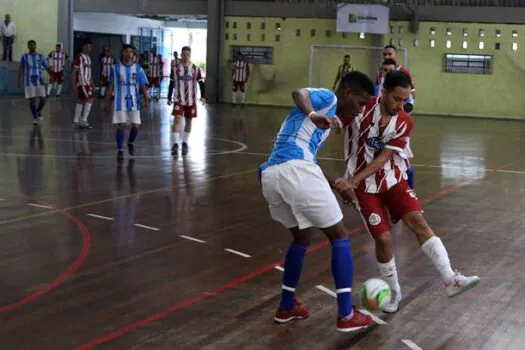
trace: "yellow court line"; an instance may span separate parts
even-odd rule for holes
[[[70,211],[87,207],[100,204],[116,201],[122,199],[128,198],[139,195],[144,195],[167,190],[183,187],[189,185],[185,183],[183,184],[179,184],[175,186],[164,187],[160,188],[143,191],[96,201],[91,202],[69,207],[58,209],[51,210],[40,213],[21,216],[9,219],[1,220],[0,225],[5,224],[22,221],[47,215],[64,212]],[[195,183],[204,183],[220,179],[232,177],[239,175],[245,174],[250,172],[255,174],[257,170],[252,169],[248,170],[221,175],[207,178],[200,181],[196,181]]]

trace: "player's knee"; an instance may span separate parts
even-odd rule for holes
[[[375,236],[374,235],[374,239],[375,241],[377,246],[382,247],[388,247],[392,245],[392,236],[390,231],[386,231],[382,233]]]
[[[427,238],[433,235],[432,231],[426,220],[421,212],[414,212],[407,214],[406,219],[404,220],[414,233],[422,238]]]
[[[124,131],[125,129],[125,125],[124,123],[121,123],[117,124],[117,130],[120,131]]]
[[[312,238],[312,230],[308,229],[300,230],[296,227],[289,230],[292,234],[294,239],[294,243],[307,247],[310,245]]]

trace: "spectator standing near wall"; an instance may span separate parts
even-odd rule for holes
[[[13,61],[12,56],[12,49],[14,40],[16,36],[16,25],[11,19],[10,14],[5,14],[5,20],[1,23],[0,28],[0,33],[2,37],[3,49],[3,53],[2,60],[4,61],[8,60],[11,62]]]

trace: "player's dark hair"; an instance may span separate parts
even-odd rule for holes
[[[86,45],[92,45],[92,41],[90,39],[86,39],[85,41],[84,39],[83,46]]]
[[[371,95],[374,95],[375,91],[374,85],[371,79],[365,74],[361,72],[357,71],[352,71],[345,74],[342,79],[341,83],[344,88],[349,88],[352,90],[359,90],[364,91]]]
[[[350,54],[349,56],[348,54],[343,57],[345,58],[350,58]]]
[[[29,40],[27,43],[28,47],[30,44],[36,44],[36,41],[34,40]]]
[[[408,88],[412,87],[411,80],[407,75],[400,71],[396,70],[397,71],[392,71],[386,74],[385,79],[383,86],[384,90],[392,90],[398,87]]]
[[[386,49],[391,48],[395,51],[397,52],[397,50],[396,46],[389,44],[391,45],[387,45],[383,48]]]
[[[189,46],[186,46],[182,47],[181,53],[182,52],[187,51],[191,52],[191,48]]]
[[[132,45],[128,44],[124,44],[122,48],[122,52],[123,51],[127,49],[130,49],[135,50],[135,47]]]
[[[383,65],[392,65],[397,66],[397,62],[393,59],[385,59],[382,64]]]

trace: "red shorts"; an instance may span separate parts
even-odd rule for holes
[[[92,86],[88,86],[90,85],[86,86],[79,86],[77,87],[78,95],[78,99],[79,101],[83,101],[92,102],[94,99],[93,95],[93,91]]]
[[[63,83],[64,79],[64,72],[62,71],[60,72],[51,72],[50,75],[50,83]]]
[[[390,231],[391,227],[387,211],[388,210],[392,222],[396,223],[404,217],[408,213],[422,210],[421,204],[404,179],[402,181],[384,193],[375,194],[362,191],[355,191],[359,207],[363,220],[367,226],[370,233],[373,237],[385,232]]]
[[[235,92],[239,91],[240,90],[243,94],[245,91],[245,82],[239,81],[234,81],[232,91]]]
[[[109,81],[108,77],[101,75],[100,80],[100,85],[106,87],[108,86],[108,79]]]
[[[160,82],[158,77],[148,77],[149,86],[160,87]]]
[[[192,105],[181,105],[180,103],[176,102],[174,106],[173,113],[171,113],[175,116],[181,116],[187,118],[193,118],[197,117],[197,108],[196,104]]]

